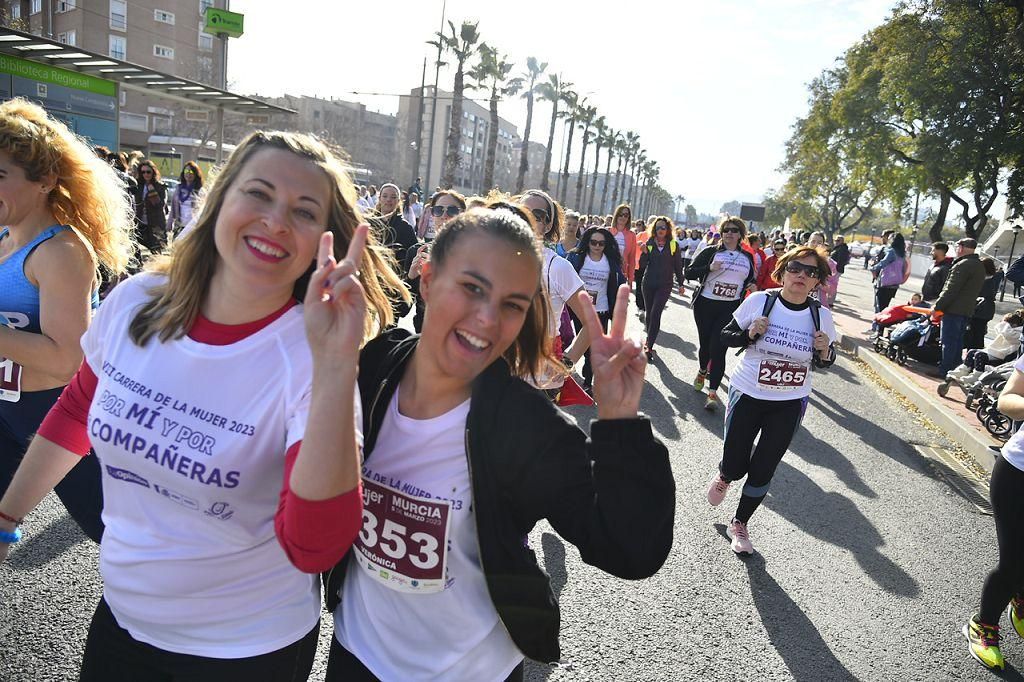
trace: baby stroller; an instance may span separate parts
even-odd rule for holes
[[[890,328],[884,328],[875,340],[874,347],[876,351],[883,354],[901,366],[906,364],[908,357],[924,363],[934,365],[939,363],[941,359],[940,327],[938,319],[942,313],[933,314],[932,309],[913,306],[903,306],[904,311],[915,314],[913,317]]]
[[[1009,362],[986,371],[970,390],[965,404],[968,409],[974,409],[976,416],[990,434],[999,439],[1005,441],[1013,434],[1013,421],[997,409],[998,398],[1007,381],[1014,371],[1014,362]]]

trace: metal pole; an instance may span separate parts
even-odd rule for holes
[[[425,192],[433,193],[430,189],[431,183],[431,175],[436,124],[437,96],[439,81],[439,74],[441,66],[442,48],[441,36],[438,36],[439,42],[435,73],[435,78],[432,95],[430,131],[430,139],[428,148],[427,167],[424,175],[426,188]],[[443,0],[442,9],[442,14],[439,33],[443,34],[445,25],[446,5],[446,0]],[[424,94],[421,88],[421,99]]]
[[[1019,228],[1012,229],[1013,235],[1010,252],[1007,263],[1009,267],[1013,262],[1013,258],[1017,237],[1020,230]],[[1002,283],[1000,299],[1001,303],[1004,300],[1005,296],[1006,283],[1007,281],[1004,275]]]
[[[423,118],[425,111],[425,101],[423,95],[425,89],[425,85],[427,58],[424,57],[423,64],[418,111],[418,116],[416,132],[415,152],[412,176],[412,182],[415,182],[415,178],[420,175],[421,150],[423,142]],[[420,197],[421,200],[425,198]]]
[[[224,123],[224,111],[222,105],[218,105],[216,111],[217,148],[216,160],[218,165],[223,162]]]

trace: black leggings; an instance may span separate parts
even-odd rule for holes
[[[990,496],[994,514],[999,554],[998,564],[987,577],[982,590],[979,620],[986,624],[997,625],[1011,598],[1020,594],[1024,585],[1024,472],[1012,465],[1002,457],[998,457],[994,465],[990,485]]]
[[[723,455],[719,468],[722,479],[734,481],[747,477],[735,516],[739,521],[746,523],[765,497],[777,467],[787,450],[803,418],[808,398],[777,401],[757,399],[730,388],[725,423],[725,437]],[[754,442],[759,432],[760,436],[755,447]]]
[[[63,387],[47,390],[22,393],[19,402],[0,402],[0,498],[4,494],[11,482],[32,437],[48,412],[62,392]],[[91,455],[82,458],[55,488],[55,492],[70,514],[87,536],[95,542],[100,542],[104,527],[101,518],[103,504],[100,465],[95,456]]]
[[[79,682],[135,682],[143,680],[150,682],[306,682],[311,672],[318,641],[319,621],[308,634],[294,643],[272,652],[245,658],[221,659],[169,652],[136,640],[118,624],[105,600],[101,599],[89,627]]]
[[[379,680],[356,656],[340,645],[336,637],[332,637],[328,663],[324,682],[379,682]],[[524,665],[522,661],[506,678],[505,682],[524,682]]]
[[[585,351],[584,364],[582,371],[582,376],[585,382],[589,384],[593,381],[593,371],[591,361],[591,352],[589,348]],[[598,316],[605,334],[609,330],[610,312],[598,312]],[[574,322],[578,321],[574,317]]]
[[[635,299],[638,310],[643,311],[645,310],[645,303],[642,288],[643,279],[646,268],[642,269],[637,268],[635,271],[634,287]],[[610,301],[611,306],[615,304]]]
[[[698,332],[699,342],[698,359],[700,370],[708,373],[708,389],[715,392],[719,387],[725,370],[727,347],[721,337],[721,333],[742,301],[722,301],[709,299],[697,294],[693,303],[694,317]]]
[[[671,295],[672,285],[657,284],[645,279],[642,286],[642,290],[646,312],[646,343],[648,350],[652,350],[659,332],[663,311]]]
[[[876,314],[888,307],[898,291],[898,287],[880,287],[875,290],[875,312]],[[876,330],[882,329],[880,325],[876,322],[872,322],[872,328]]]

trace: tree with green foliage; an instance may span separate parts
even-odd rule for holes
[[[465,82],[465,65],[476,54],[480,37],[477,23],[464,21],[458,31],[453,22],[448,21],[451,36],[439,31],[436,38],[428,43],[438,48],[441,53],[450,53],[454,56],[456,67],[450,123],[447,144],[447,149],[442,178],[442,186],[449,188],[454,186],[456,170],[460,162],[460,143],[461,139]]]
[[[532,127],[535,95],[539,94],[537,80],[547,68],[547,62],[540,62],[534,57],[527,57],[527,71],[518,79],[523,83],[529,83],[522,94],[527,104],[527,115],[522,142],[516,188],[516,193],[523,192],[525,180],[528,169],[528,149]]]
[[[475,82],[474,88],[489,91],[489,107],[490,119],[484,171],[483,188],[485,193],[494,187],[494,176],[499,128],[498,104],[501,98],[516,94],[522,88],[522,78],[508,78],[514,66],[507,56],[499,53],[497,49],[483,42],[479,49],[479,62],[467,75]]]

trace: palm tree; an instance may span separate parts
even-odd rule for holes
[[[538,94],[541,99],[552,103],[552,112],[543,174],[540,188],[547,192],[549,188],[549,178],[553,153],[553,148],[556,123],[559,117],[559,103],[563,101],[566,93],[571,91],[572,83],[566,81],[561,74],[549,74],[547,81],[538,86]]]
[[[490,90],[489,104],[490,114],[490,122],[484,171],[483,191],[487,192],[494,187],[494,175],[499,127],[498,102],[502,96],[509,96],[517,93],[523,84],[520,78],[507,78],[515,65],[506,56],[501,54],[494,48],[484,43],[479,47],[479,63],[467,74],[475,83],[473,87],[477,89]]]
[[[641,150],[633,156],[633,169],[631,175],[631,183],[627,202],[633,205],[633,200],[638,191],[640,174],[640,170],[647,159],[646,150]]]
[[[607,152],[607,160],[605,176],[602,191],[601,200],[599,206],[599,211],[604,213],[609,211],[607,204],[608,190],[611,178],[610,172],[612,163],[612,157],[619,154],[619,142],[621,138],[621,133],[609,128],[606,136],[604,142]]]
[[[633,131],[626,134],[625,147],[626,157],[623,172],[621,179],[623,183],[620,190],[617,194],[617,199],[613,203],[625,203],[627,194],[625,183],[627,175],[632,182],[632,176],[629,175],[629,170],[634,158],[639,149],[639,135]]]
[[[616,175],[611,202],[613,209],[618,203],[622,174],[623,160],[628,159],[628,155],[630,148],[630,137],[634,134],[628,131],[625,133],[619,132],[616,144],[616,152],[618,157],[618,161]]]
[[[560,195],[559,199],[560,203],[565,204],[565,198],[568,190],[569,170],[571,155],[573,137],[578,114],[581,106],[585,105],[586,97],[581,100],[575,91],[568,90],[562,100],[567,104],[566,110],[562,114],[568,127],[568,139],[566,148],[565,161],[560,178]]]
[[[599,172],[600,152],[606,141],[607,129],[604,116],[599,116],[594,123],[593,140],[595,147],[593,173],[591,187],[589,197],[587,203],[587,214],[593,213],[593,201],[595,197]]]
[[[579,109],[577,121],[583,132],[582,145],[580,164],[576,185],[575,206],[582,209],[583,195],[583,176],[587,147],[590,141],[590,129],[597,116],[597,108],[584,104],[577,108]]]
[[[534,102],[535,95],[538,91],[537,80],[547,67],[547,62],[539,63],[535,57],[527,57],[527,72],[520,76],[520,80],[529,84],[522,96],[527,100],[527,115],[522,143],[516,190],[518,194],[524,189],[525,179],[528,169],[528,148],[532,125]]]
[[[457,31],[453,22],[449,21],[451,36],[447,35],[443,32],[438,32],[435,40],[427,42],[443,52],[451,52],[455,57],[456,69],[453,92],[453,99],[445,160],[442,178],[442,187],[454,187],[455,173],[460,161],[460,143],[462,128],[465,64],[476,52],[480,36],[477,23],[465,21],[461,24],[461,28]]]

